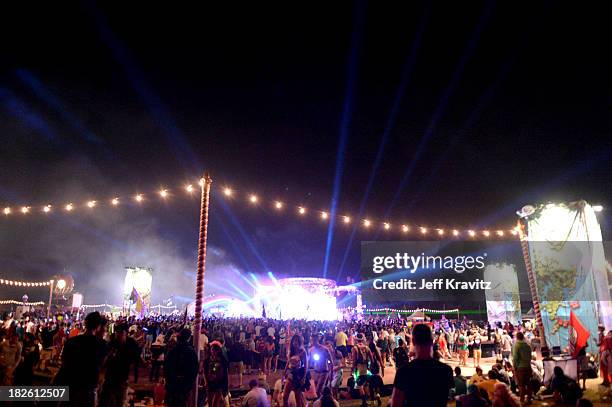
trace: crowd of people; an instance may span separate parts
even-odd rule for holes
[[[16,319],[6,315],[0,333],[0,385],[22,385],[45,384],[35,380],[34,371],[50,376],[53,384],[70,386],[70,406],[124,406],[128,392],[128,378],[138,384],[140,367],[147,366],[156,404],[185,407],[194,397],[194,389],[198,389],[198,403],[215,407],[228,405],[231,391],[243,388],[243,376],[252,372],[264,380],[250,380],[241,404],[248,407],[287,406],[303,407],[311,401],[316,407],[338,406],[338,400],[357,399],[363,404],[370,402],[381,404],[385,374],[393,367],[395,371],[391,401],[392,406],[446,406],[451,399],[460,407],[480,406],[511,407],[528,404],[543,387],[543,362],[534,358],[534,349],[540,341],[530,327],[506,325],[496,326],[465,320],[452,321],[445,319],[412,323],[402,318],[370,317],[348,321],[283,321],[258,318],[204,318],[199,334],[199,348],[195,350],[193,321],[185,316],[157,316],[140,319],[130,318],[108,318],[95,311],[82,318],[64,314],[50,319],[30,315]],[[579,385],[558,368],[547,390],[558,402],[586,405]],[[599,337],[602,383],[609,386],[612,366],[612,334]],[[485,375],[481,367],[483,342],[493,346],[496,362]],[[463,377],[461,368],[470,365],[477,372],[469,378]],[[281,376],[272,387],[264,379],[276,371]],[[457,365],[453,371],[448,364],[449,360]]]

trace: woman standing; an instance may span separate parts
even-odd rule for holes
[[[479,332],[477,331],[474,336],[471,342],[472,350],[473,350],[474,368],[481,365],[480,364],[482,352],[481,337]]]
[[[285,384],[283,394],[283,405],[287,406],[290,393],[293,391],[296,399],[296,407],[303,407],[305,404],[303,395],[306,385],[306,374],[308,367],[308,363],[306,351],[304,347],[302,335],[295,334],[291,339],[288,356],[288,360],[285,369]]]

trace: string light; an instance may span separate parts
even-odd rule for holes
[[[0,279],[0,284],[6,285],[19,286],[31,287],[48,286],[52,283],[52,280],[48,281],[39,282],[35,282],[21,281],[4,279]]]
[[[38,306],[45,305],[45,302],[41,301],[35,302],[26,302],[14,300],[0,300],[0,305],[19,305],[34,306]]]
[[[441,237],[445,235],[447,231],[456,237],[460,236],[465,233],[471,237],[482,236],[487,238],[492,237],[503,238],[510,235],[517,236],[519,232],[515,229],[496,229],[492,231],[486,230],[475,230],[447,229],[434,227],[430,230],[437,232],[436,235]],[[369,219],[363,219],[361,223],[363,227],[367,228],[380,226],[383,230],[388,231],[392,229],[393,221],[376,222]],[[337,217],[331,217],[329,211],[318,211],[322,220],[337,221],[346,224],[350,224],[352,219],[350,215],[341,215]],[[236,191],[228,187],[220,187],[218,191],[227,197],[236,196]],[[254,193],[247,195],[248,201],[252,204],[259,204],[260,198]],[[170,189],[165,188],[155,192],[162,198],[170,197]],[[118,206],[121,198],[117,196],[104,202],[110,203],[110,206]],[[298,215],[304,215],[309,211],[308,207],[296,205]],[[278,209],[282,209],[288,204],[278,201],[272,201],[271,205]],[[422,226],[416,226],[416,229],[423,235],[428,235],[430,228]],[[133,198],[136,202],[140,203],[144,202],[144,194],[138,192]],[[50,213],[53,207],[51,203],[40,207],[43,213]],[[21,213],[26,214],[30,213],[33,206],[27,205],[19,208]],[[91,209],[100,206],[99,201],[92,200],[87,202],[87,206]],[[195,184],[187,184],[183,186],[188,193],[195,192]],[[397,228],[403,233],[407,233],[411,230],[406,223]],[[73,203],[68,203],[63,208],[68,212],[72,211],[76,208]],[[4,215],[10,215],[14,210],[10,207],[5,207],[3,210]],[[201,186],[203,180],[199,180]]]

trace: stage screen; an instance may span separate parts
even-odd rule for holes
[[[125,267],[126,273],[123,290],[123,295],[124,303],[128,304],[136,302],[132,295],[134,288],[146,309],[150,309],[152,282],[152,274],[153,270],[152,268],[138,267]]]

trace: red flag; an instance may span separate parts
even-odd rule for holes
[[[572,357],[576,357],[582,348],[584,348],[590,335],[589,331],[586,330],[576,315],[570,309],[569,330],[569,344]]]

